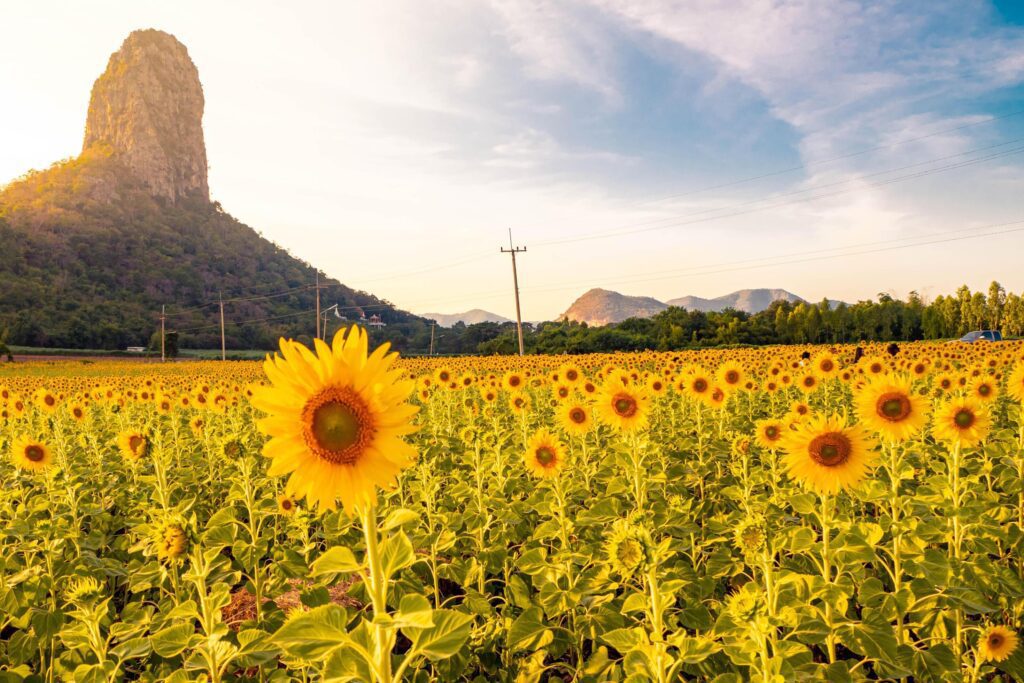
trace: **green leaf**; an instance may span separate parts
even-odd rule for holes
[[[534,606],[525,610],[513,623],[507,633],[508,648],[514,652],[525,650],[535,651],[551,643],[554,638],[553,633],[548,629],[543,620],[543,611],[538,607]]]
[[[472,616],[452,610],[444,609],[439,609],[432,612],[433,625],[427,628],[419,629],[407,629],[403,630],[412,641],[412,649],[435,661],[451,657],[459,651],[470,635],[472,620]]]
[[[345,610],[337,605],[332,604],[318,607],[289,619],[271,638],[271,642],[292,656],[314,661],[323,658],[334,649],[348,642],[349,637],[346,631],[348,616]]]
[[[381,559],[385,579],[390,578],[402,570],[415,563],[415,556],[412,544],[404,532],[400,532],[390,536],[383,541],[381,552]]]
[[[867,616],[863,622],[839,626],[838,633],[840,641],[848,648],[854,652],[888,664],[894,666],[898,664],[897,642],[894,626],[874,613]]]
[[[638,647],[641,643],[646,641],[646,637],[640,629],[636,628],[621,628],[599,635],[601,640],[617,650],[620,654],[624,654]]]
[[[238,666],[247,668],[261,665],[271,661],[280,654],[278,648],[273,645],[271,635],[259,629],[245,629],[238,632],[239,654],[237,661]]]
[[[111,675],[114,671],[117,665],[112,661],[108,660],[99,664],[87,664],[76,667],[73,673],[75,683],[108,683]]]
[[[152,650],[152,645],[149,638],[143,637],[137,637],[125,641],[110,650],[110,654],[114,657],[121,661],[140,658],[149,654]]]
[[[169,658],[176,656],[186,649],[194,639],[198,639],[193,622],[190,621],[165,628],[151,635],[150,639],[153,649],[160,657]]]
[[[317,577],[327,574],[352,573],[360,570],[362,566],[356,559],[351,549],[345,546],[333,546],[311,564],[311,576]]]
[[[419,594],[410,594],[402,597],[398,611],[392,615],[394,624],[398,628],[406,629],[410,628],[421,629],[432,627],[434,624],[432,616],[433,610],[429,601],[423,596]]]
[[[420,520],[420,515],[412,510],[405,508],[398,508],[389,513],[382,526],[382,531],[388,531]]]

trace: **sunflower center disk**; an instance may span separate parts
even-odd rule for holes
[[[880,416],[892,422],[897,422],[907,418],[911,412],[911,405],[909,399],[905,396],[901,394],[885,394],[877,401],[877,411]]]
[[[546,467],[551,465],[555,461],[556,457],[554,450],[546,446],[542,446],[537,449],[535,456],[537,462],[541,465]]]
[[[570,411],[570,418],[573,422],[577,424],[581,424],[585,422],[586,418],[586,413],[581,409],[577,408]]]
[[[32,445],[25,449],[25,457],[32,462],[40,462],[44,460],[45,456],[43,449],[38,446]]]
[[[842,465],[850,458],[852,448],[850,441],[841,433],[829,433],[817,437],[810,443],[809,450],[810,457],[819,464],[826,467],[834,467]]]
[[[339,388],[329,388],[308,401],[303,412],[306,443],[318,457],[335,464],[353,464],[360,458],[373,432],[370,415],[361,398],[350,390]]]
[[[960,428],[965,429],[971,427],[974,422],[975,418],[972,412],[967,410],[962,410],[957,412],[954,418],[955,424]]]
[[[625,417],[631,417],[636,413],[637,407],[635,400],[629,396],[619,395],[613,399],[613,407],[618,416]]]

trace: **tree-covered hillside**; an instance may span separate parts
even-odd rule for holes
[[[9,329],[9,343],[18,345],[113,349],[146,344],[159,325],[160,305],[167,305],[169,330],[181,330],[181,347],[219,347],[218,306],[206,305],[224,295],[229,348],[272,348],[279,336],[310,336],[315,326],[313,313],[316,270],[222,211],[219,204],[198,200],[169,204],[156,198],[105,149],[91,149],[79,157],[27,175],[0,190],[0,330]],[[366,293],[355,291],[321,275],[323,305],[338,304],[350,320],[378,313],[387,325],[376,336],[396,340],[400,347],[425,349],[430,340],[428,323]],[[279,318],[258,323],[236,324],[265,318]]]

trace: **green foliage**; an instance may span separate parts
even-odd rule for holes
[[[0,190],[0,326],[10,328],[10,343],[24,346],[117,349],[144,344],[159,327],[160,305],[167,305],[169,332],[178,331],[183,348],[220,348],[217,305],[183,312],[216,300],[222,290],[226,298],[242,298],[293,290],[293,294],[270,299],[229,302],[225,307],[228,322],[292,316],[263,323],[228,326],[227,344],[230,349],[275,349],[278,337],[310,337],[315,328],[314,309],[316,270],[224,212],[217,203],[184,200],[172,206],[154,198],[119,163],[101,150],[91,150],[79,158],[59,163],[45,171],[32,173]],[[395,309],[376,297],[351,289],[321,274],[324,305],[337,303],[354,320],[362,308],[367,316],[378,313],[388,326],[375,333],[376,341],[392,340],[405,349],[417,342],[424,351],[429,343],[429,328],[424,320]]]

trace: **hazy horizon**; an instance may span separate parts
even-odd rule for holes
[[[514,319],[507,234],[529,250],[518,260],[524,320],[553,319],[594,286],[664,300],[693,295],[711,299],[739,289],[782,288],[811,301],[873,299],[877,292],[951,294],[962,282],[981,290],[994,278],[1014,292],[1024,289],[1016,254],[1024,243],[1021,166],[1024,150],[1024,8],[1008,3],[828,3],[699,7],[653,2],[396,4],[385,7],[226,2],[214,5],[107,2],[73,5],[42,2],[4,7],[15,32],[0,47],[0,86],[9,99],[0,114],[0,183],[79,152],[90,88],[130,31],[150,27],[170,32],[186,45],[203,81],[211,195],[230,213],[345,284],[376,294],[411,312],[459,312],[477,307]]]

